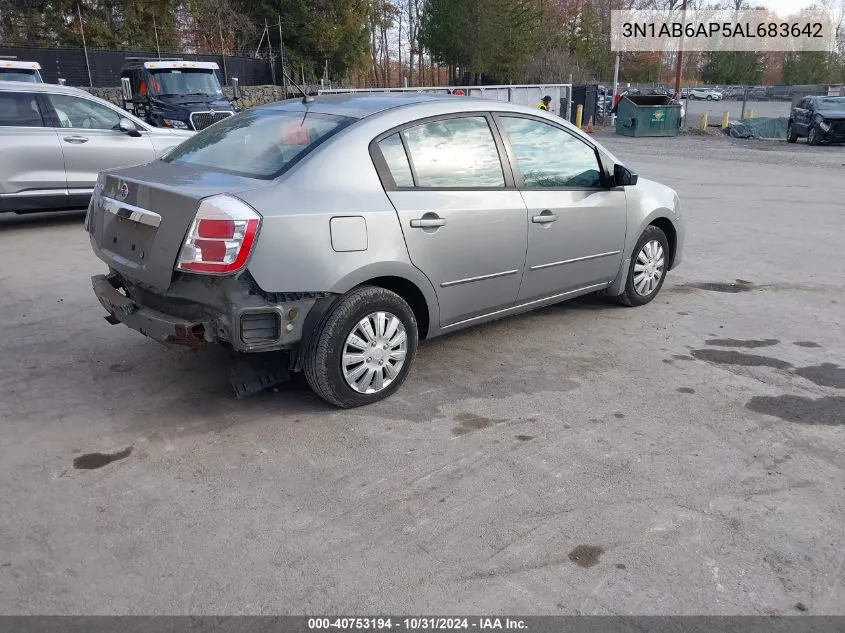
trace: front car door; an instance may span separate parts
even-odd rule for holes
[[[528,245],[526,267],[518,297],[520,302],[540,299],[551,296],[573,294],[602,287],[614,279],[620,268],[627,227],[626,195],[624,189],[606,187],[607,179],[595,148],[563,127],[542,119],[519,114],[496,114],[496,120],[515,169],[516,184],[521,190],[527,209]]]
[[[809,121],[808,110],[810,99],[805,97],[798,104],[795,109],[794,115],[793,115],[796,132],[801,135],[807,135],[808,131],[808,125]]]
[[[47,99],[53,110],[59,139],[64,154],[68,189],[71,200],[81,205],[86,204],[96,182],[98,173],[104,169],[127,166],[149,162],[156,158],[154,147],[146,130],[141,130],[141,136],[133,137],[119,130],[120,119],[124,116],[119,110],[86,98],[68,94],[46,94]]]
[[[488,114],[475,113],[431,119],[392,131],[377,140],[377,163],[383,161],[380,170],[389,172],[385,188],[399,218],[411,260],[431,281],[437,292],[440,311],[440,326],[445,327],[512,306],[515,302],[524,265],[526,244],[525,207],[519,192],[514,188],[509,168],[503,168],[503,149]]]
[[[54,129],[48,126],[38,95],[32,92],[2,90],[0,94],[0,211],[33,211],[67,207],[67,189],[64,160],[58,137]]]

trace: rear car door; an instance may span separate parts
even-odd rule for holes
[[[431,281],[438,295],[441,326],[445,327],[511,306],[515,301],[524,264],[526,247],[525,206],[519,193],[514,187],[508,163],[503,169],[503,149],[488,114],[472,113],[437,118],[416,123],[380,137],[374,147],[374,155],[389,197],[397,212],[411,260]]]
[[[47,126],[39,96],[33,92],[0,90],[0,211],[31,211],[61,208],[67,205],[67,189],[64,160],[58,137],[54,129]]]
[[[607,188],[596,149],[563,127],[528,115],[497,114],[496,119],[515,169],[516,184],[521,190],[527,208],[526,221],[528,235],[527,261],[518,297],[519,302],[566,294],[604,285],[615,278],[621,264],[627,225],[626,193],[622,188]]]
[[[120,111],[87,98],[63,94],[46,94],[47,99],[52,107],[56,119],[58,136],[64,154],[68,189],[71,198],[80,198],[80,202],[88,203],[82,199],[90,195],[100,171],[110,168],[134,165],[149,162],[156,158],[154,147],[146,130],[141,130],[141,136],[133,137],[121,131],[118,126],[122,115]]]

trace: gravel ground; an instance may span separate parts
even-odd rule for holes
[[[584,614],[793,614],[845,614],[845,339],[845,258],[842,253],[845,153],[843,149],[689,136],[667,139],[607,138],[601,140],[636,171],[677,188],[689,219],[686,258],[654,303],[628,310],[599,297],[585,298],[424,343],[409,381],[395,397],[366,409],[339,412],[324,405],[299,381],[242,402],[232,399],[220,351],[173,351],[105,321],[87,278],[103,269],[87,245],[80,215],[0,219],[0,429],[0,613],[107,614],[463,613]]]

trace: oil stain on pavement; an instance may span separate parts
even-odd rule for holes
[[[723,339],[710,339],[704,342],[706,345],[722,347],[745,348],[756,348],[776,345],[781,342],[776,339],[756,339],[745,340],[727,338]]]
[[[821,348],[822,346],[816,342],[810,341],[797,341],[792,344],[799,347],[808,348]]]
[[[750,291],[756,288],[755,284],[745,280],[737,279],[735,283],[717,282],[704,282],[685,284],[689,287],[709,291],[727,293],[738,293]]]
[[[73,465],[75,469],[91,470],[101,468],[115,461],[123,459],[127,457],[132,453],[133,447],[130,446],[118,452],[110,454],[102,453],[90,453],[74,458]]]
[[[453,435],[458,436],[464,435],[493,426],[495,424],[507,421],[503,419],[493,419],[466,412],[460,412],[454,416],[455,421],[458,422],[459,426],[452,428]]]
[[[745,405],[747,409],[762,414],[774,416],[786,421],[812,425],[845,425],[845,398],[828,396],[815,399],[800,396],[788,395],[774,396],[755,396]]]
[[[605,552],[601,547],[590,545],[579,545],[569,552],[568,556],[569,560],[575,563],[582,568],[588,568],[597,564],[601,555]]]
[[[691,351],[692,356],[698,359],[714,363],[746,366],[767,367],[778,369],[787,369],[791,367],[791,363],[779,359],[766,356],[747,354],[739,352],[726,350],[702,349]]]
[[[820,386],[831,387],[838,389],[845,389],[845,368],[832,363],[824,363],[820,365],[804,367],[796,369],[794,373]]]

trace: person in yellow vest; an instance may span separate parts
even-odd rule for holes
[[[542,99],[537,105],[538,109],[549,111],[550,109],[550,104],[552,100],[551,96],[546,95]]]

